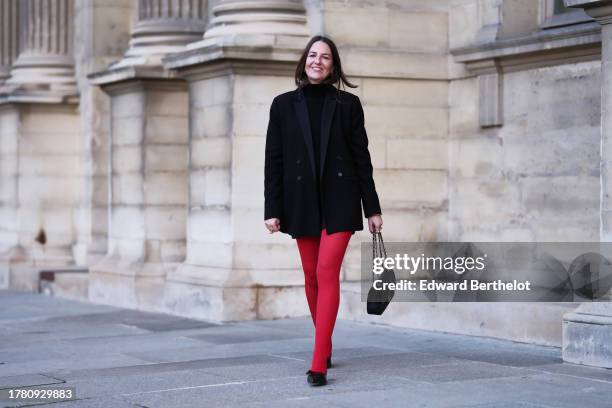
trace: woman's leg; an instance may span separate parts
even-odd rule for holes
[[[304,237],[296,239],[300,256],[305,279],[305,292],[313,323],[316,328],[316,317],[317,295],[318,289],[316,273],[317,263],[318,258],[320,237],[316,237]]]
[[[339,277],[342,261],[349,241],[352,236],[352,232],[339,232],[328,235],[325,228],[322,232],[319,250],[317,269],[318,294],[316,307],[317,313],[315,335],[315,346],[310,370],[325,373],[327,372],[326,361],[331,351],[331,340],[339,306],[340,292],[340,284]]]

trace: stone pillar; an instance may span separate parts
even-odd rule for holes
[[[204,36],[205,40],[227,43],[248,43],[254,39],[250,36],[272,37],[277,40],[285,38],[301,40],[309,34],[306,24],[305,10],[301,0],[222,0],[213,9],[213,18]]]
[[[9,77],[11,65],[17,56],[18,50],[18,40],[17,23],[18,19],[17,12],[17,3],[13,0],[0,0],[0,85]]]
[[[126,66],[143,65],[161,65],[161,58],[169,54],[183,50],[187,44],[200,39],[205,30],[207,5],[207,0],[190,0],[184,1],[162,0],[138,0],[138,21],[131,34],[130,45],[123,59],[111,65],[110,68],[118,68]]]
[[[16,118],[17,112],[13,106],[0,106],[0,161],[2,165],[0,173],[0,254],[9,251],[17,245],[17,147],[17,128],[18,122]],[[0,0],[0,87],[9,76],[11,66],[18,53],[17,12],[17,3],[12,0]],[[8,288],[8,277],[6,273],[0,273],[0,288]]]
[[[2,185],[1,230],[3,252],[0,256],[0,281],[10,288],[38,292],[38,271],[42,268],[71,265],[73,261],[72,248],[76,240],[76,216],[79,199],[78,191],[80,150],[77,107],[73,104],[12,103],[0,103],[0,127],[2,142],[0,157],[3,164],[1,180]]]
[[[564,0],[566,7],[583,8],[586,13],[598,21],[601,25],[602,52],[601,77],[602,86],[601,113],[601,160],[600,173],[601,181],[600,204],[600,242],[612,242],[612,83],[612,4],[605,0]],[[563,328],[563,359],[573,363],[612,368],[612,304],[608,302],[584,303],[573,312],[564,315]]]
[[[0,285],[23,290],[38,291],[38,273],[40,269],[58,266],[64,267],[73,264],[72,247],[76,240],[76,211],[78,207],[79,154],[77,94],[72,58],[73,0],[23,0],[13,2],[12,6],[17,8],[19,27],[19,54],[13,63],[0,95],[0,123],[2,143],[2,193],[10,199],[2,201],[4,250],[0,257]],[[15,9],[9,12],[15,18]]]
[[[110,138],[110,154],[111,188],[108,254],[90,268],[89,299],[96,302],[155,311],[163,310],[163,295],[166,276],[185,260],[188,177],[188,95],[186,81],[177,79],[160,65],[162,57],[184,49],[186,44],[202,37],[205,25],[203,18],[207,5],[205,0],[176,1],[168,0],[138,0],[138,22],[132,31],[129,49],[121,60],[110,65],[107,70],[88,75],[93,84],[101,86],[111,99]]]
[[[190,92],[189,117],[190,125],[189,204],[187,260],[167,277],[165,303],[168,311],[185,315],[223,321],[281,317],[308,314],[303,294],[303,275],[294,241],[282,234],[269,235],[263,225],[263,172],[265,139],[270,104],[274,96],[294,88],[293,75],[298,58],[308,39],[305,11],[300,1],[242,1],[226,0],[218,3],[213,9],[214,16],[202,41],[189,45],[186,52],[175,54],[164,59],[166,67],[174,69],[188,80]]]
[[[98,67],[104,67],[111,61],[121,59],[128,46],[132,24],[132,16],[136,7],[132,0],[75,0],[75,37],[79,39],[74,45],[74,58],[76,75],[78,79],[81,149],[81,169],[80,208],[78,218],[78,238],[74,249],[75,263],[79,265],[92,265],[107,254],[110,174],[109,162],[110,132],[110,97],[97,86],[92,86],[86,76]]]
[[[19,110],[14,105],[6,104],[0,104],[0,161],[2,165],[0,169],[0,213],[0,289],[8,289],[10,270],[8,263],[10,259],[14,258],[14,252],[18,245],[18,220],[17,216],[18,206],[18,151],[19,129]]]
[[[89,299],[96,302],[148,310],[161,310],[161,302],[166,274],[178,266],[185,258],[187,203],[187,163],[188,159],[187,140],[187,95],[185,82],[180,80],[147,80],[134,79],[121,83],[104,84],[103,89],[111,97],[111,142],[110,146],[111,188],[108,255],[90,267]]]
[[[76,95],[76,84],[74,73],[72,52],[73,32],[73,0],[22,0],[17,3],[19,8],[20,50],[19,55],[14,62],[10,74],[10,78],[5,82],[12,86],[11,92],[33,96],[42,93],[47,94],[54,94],[58,96]]]

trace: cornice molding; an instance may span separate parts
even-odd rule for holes
[[[490,68],[491,64],[485,61],[490,60],[497,60],[503,72],[509,72],[573,62],[601,59],[601,26],[595,21],[572,26],[562,27],[540,31],[528,36],[491,42],[453,49],[450,51],[456,62],[465,63],[468,70],[476,74],[491,72]]]

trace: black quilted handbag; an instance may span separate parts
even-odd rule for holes
[[[367,302],[367,313],[374,315],[382,315],[393,298],[394,294],[394,290],[387,289],[383,290],[377,290],[372,286],[368,293]],[[372,233],[372,247],[373,245],[372,265],[373,267],[374,258],[379,257],[387,257],[381,232]],[[376,275],[372,270],[372,285],[376,279],[380,279],[384,283],[396,283],[396,278],[393,270],[385,268],[383,272],[379,275]]]

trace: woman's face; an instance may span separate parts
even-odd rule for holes
[[[329,76],[333,68],[332,53],[330,48],[324,41],[315,41],[312,45],[308,53],[305,66],[305,71],[310,83],[316,84],[320,83]]]

